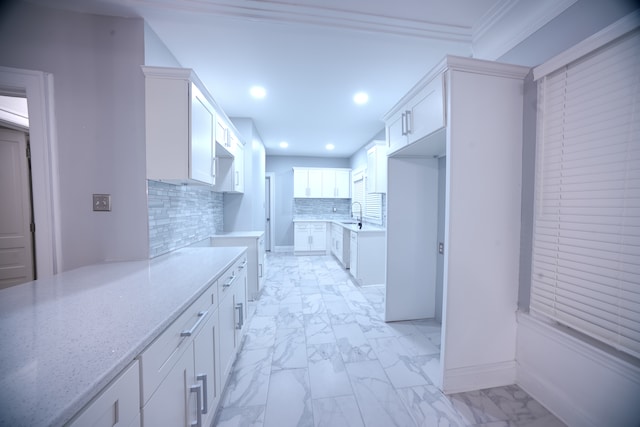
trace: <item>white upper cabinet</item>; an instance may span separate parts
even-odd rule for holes
[[[145,110],[147,178],[153,180],[181,183],[190,183],[211,185],[215,183],[215,149],[214,138],[216,114],[213,104],[193,70],[184,69],[151,67],[142,67],[145,74]]]
[[[214,191],[220,192],[237,193],[244,193],[244,184],[245,180],[244,173],[244,147],[242,143],[231,129],[227,128],[225,132],[231,145],[229,146],[223,146],[218,142],[216,142],[216,164],[217,176]]]
[[[294,198],[350,198],[350,169],[328,168],[302,168],[294,167]]]
[[[367,152],[367,174],[366,187],[367,193],[387,193],[387,161],[386,148],[384,145],[384,140],[382,142],[371,147]]]
[[[445,82],[443,74],[435,77],[416,92],[404,98],[393,108],[391,113],[385,117],[387,138],[388,154],[392,153],[430,134],[446,125],[444,89]]]

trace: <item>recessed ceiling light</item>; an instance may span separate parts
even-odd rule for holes
[[[255,98],[261,99],[265,97],[266,95],[266,89],[260,86],[254,86],[250,88],[250,94]]]
[[[354,95],[353,100],[356,104],[362,105],[366,103],[367,103],[369,98],[367,93],[363,92],[359,92]]]
[[[335,148],[334,144],[328,143],[330,144],[328,144],[324,147],[328,150],[333,150]]]
[[[279,143],[279,146],[282,148],[286,148],[288,147],[288,143],[285,141],[283,141]]]

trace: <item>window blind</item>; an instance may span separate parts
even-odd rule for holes
[[[530,312],[557,321],[636,357],[640,356],[640,33],[636,30],[542,78],[538,83],[538,116],[535,205]]]

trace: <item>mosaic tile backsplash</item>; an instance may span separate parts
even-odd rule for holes
[[[294,218],[312,217],[315,219],[335,219],[348,218],[350,215],[351,199],[317,198],[311,198],[307,199],[301,198],[293,199],[293,210]],[[337,211],[333,211],[334,207]]]
[[[148,181],[149,249],[149,254],[151,258],[191,244],[206,238],[223,230],[223,194],[214,192],[204,187],[184,185],[176,185],[153,181]]]

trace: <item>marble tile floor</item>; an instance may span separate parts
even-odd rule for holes
[[[384,287],[359,287],[352,282],[349,275],[332,256],[295,256],[290,253],[268,253],[266,282],[260,298],[251,307],[254,312],[226,388],[214,425],[221,427],[240,426],[254,427],[323,426],[411,427],[418,426],[554,427],[565,425],[516,385],[445,396],[433,384],[429,376],[439,363],[440,325],[431,320],[385,323],[383,319],[384,307]]]

